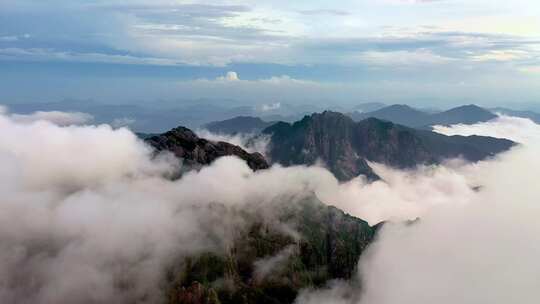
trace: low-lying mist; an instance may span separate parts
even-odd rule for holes
[[[362,303],[471,303],[536,302],[536,281],[540,274],[538,220],[540,210],[537,206],[540,190],[535,175],[539,170],[540,127],[527,120],[503,117],[493,122],[471,126],[439,127],[437,131],[445,133],[496,135],[513,139],[524,144],[491,160],[472,165],[455,160],[441,166],[423,166],[411,171],[402,171],[375,164],[371,165],[383,180],[368,184],[363,176],[342,185],[323,167],[274,167],[254,173],[240,159],[225,157],[198,172],[187,173],[179,180],[168,179],[182,165],[169,154],[153,157],[152,150],[126,128],[114,129],[106,125],[97,126],[65,124],[45,119],[20,120],[4,111],[0,113],[0,239],[0,303],[154,303],[162,296],[160,287],[166,267],[179,258],[205,251],[225,251],[237,232],[248,224],[236,211],[253,210],[272,221],[274,206],[284,203],[292,204],[313,193],[322,201],[375,224],[386,221],[377,241],[360,261],[362,290],[337,282],[324,291],[301,293],[298,303]],[[400,222],[418,219],[413,225]],[[261,273],[269,270],[260,264]]]

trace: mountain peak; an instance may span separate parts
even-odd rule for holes
[[[198,139],[198,137],[195,132],[194,133],[191,129],[181,126],[180,126],[166,132],[165,134],[173,135],[177,135],[185,138],[196,139],[194,140]]]
[[[474,104],[470,104],[450,109],[444,112],[439,113],[431,115],[430,120],[430,125],[440,124],[444,125],[459,124],[474,124],[479,122],[483,122],[491,120],[498,116],[487,110]]]
[[[269,154],[272,160],[286,166],[305,164],[310,165],[322,161],[339,180],[348,180],[362,174],[371,179],[377,178],[366,161],[371,161],[388,165],[399,168],[410,168],[420,164],[428,164],[437,163],[445,159],[459,157],[472,161],[476,161],[508,149],[514,144],[510,141],[488,138],[449,137],[429,131],[414,129],[393,123],[392,121],[369,117],[357,123],[340,113],[329,111],[306,116],[300,121],[293,124],[279,123],[263,131],[271,136],[271,141]]]
[[[489,111],[477,105],[473,104],[468,104],[470,105],[464,105],[453,108],[445,112],[456,111],[484,111],[489,112]]]
[[[185,164],[195,167],[199,167],[205,165],[209,165],[219,157],[228,156],[234,156],[238,157],[246,162],[250,168],[254,170],[265,169],[269,167],[268,163],[260,153],[249,153],[240,147],[224,142],[213,142],[199,137],[190,129],[183,127],[177,127],[163,134],[148,138],[144,140],[158,151],[166,150],[171,152],[177,157],[183,159]]]

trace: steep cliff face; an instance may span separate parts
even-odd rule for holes
[[[347,180],[355,177],[360,173],[364,174],[370,178],[376,178],[363,156],[357,154],[352,139],[354,135],[354,122],[349,118],[339,113],[327,111],[321,114],[313,114],[291,125],[291,124],[281,122],[266,129],[262,132],[271,135],[270,154],[271,161],[286,165],[314,164],[318,161],[322,161],[340,180]]]
[[[196,304],[206,303],[293,303],[299,291],[304,288],[322,286],[330,280],[339,278],[348,279],[354,274],[359,257],[375,236],[377,227],[370,227],[366,222],[348,215],[335,208],[326,206],[313,197],[294,205],[283,204],[273,222],[260,218],[255,220],[249,229],[240,233],[230,248],[224,254],[208,253],[184,260],[169,276],[168,287],[168,303]],[[289,232],[282,227],[288,227],[296,233]]]
[[[208,165],[218,158],[224,156],[236,156],[246,161],[249,167],[254,170],[265,169],[269,167],[264,157],[259,153],[249,153],[238,146],[233,145],[225,142],[214,142],[198,137],[192,130],[182,127],[178,127],[160,135],[150,137],[144,140],[158,151],[166,150],[171,152],[179,158],[183,159],[185,164],[193,166],[197,166]]]
[[[450,137],[424,130],[418,130],[373,118],[369,118],[356,123],[350,118],[340,113],[326,111],[322,113],[309,116],[293,124],[279,123],[268,128],[262,132],[271,136],[269,155],[272,162],[277,162],[284,165],[313,164],[320,160],[341,180],[348,180],[362,174],[370,179],[377,178],[366,161],[372,161],[400,168],[409,168],[421,164],[431,164],[440,162],[448,158],[460,157],[470,161],[477,161],[507,150],[515,144],[509,140],[475,136],[468,137],[456,136]]]

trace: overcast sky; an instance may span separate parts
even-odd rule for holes
[[[265,0],[163,1],[159,0],[55,1],[0,0],[0,103],[51,101],[67,98],[90,99],[109,102],[155,101],[161,99],[232,98],[247,103],[274,102],[353,103],[375,101],[437,106],[472,102],[486,105],[503,104],[540,103],[540,2],[536,0],[308,0]]]

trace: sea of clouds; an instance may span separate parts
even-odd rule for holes
[[[155,303],[162,295],[158,292],[165,269],[178,258],[210,250],[225,250],[240,229],[248,224],[234,211],[251,209],[272,218],[272,207],[287,198],[291,204],[313,193],[322,201],[375,224],[386,221],[376,241],[360,261],[358,274],[363,288],[336,281],[323,291],[305,290],[298,299],[297,303],[509,303],[534,303],[538,297],[537,285],[540,274],[540,210],[538,203],[540,188],[536,175],[540,170],[540,127],[528,120],[510,117],[501,117],[491,122],[468,126],[436,127],[437,131],[446,134],[478,134],[509,138],[522,144],[508,152],[475,165],[454,160],[440,166],[422,166],[414,170],[402,171],[375,164],[371,165],[383,180],[368,184],[363,176],[342,185],[323,167],[275,167],[255,173],[239,159],[226,157],[199,171],[188,173],[178,180],[171,180],[181,163],[168,154],[154,157],[151,149],[126,128],[86,125],[90,120],[80,113],[29,114],[23,119],[3,109],[0,113],[0,254],[0,303]]]

